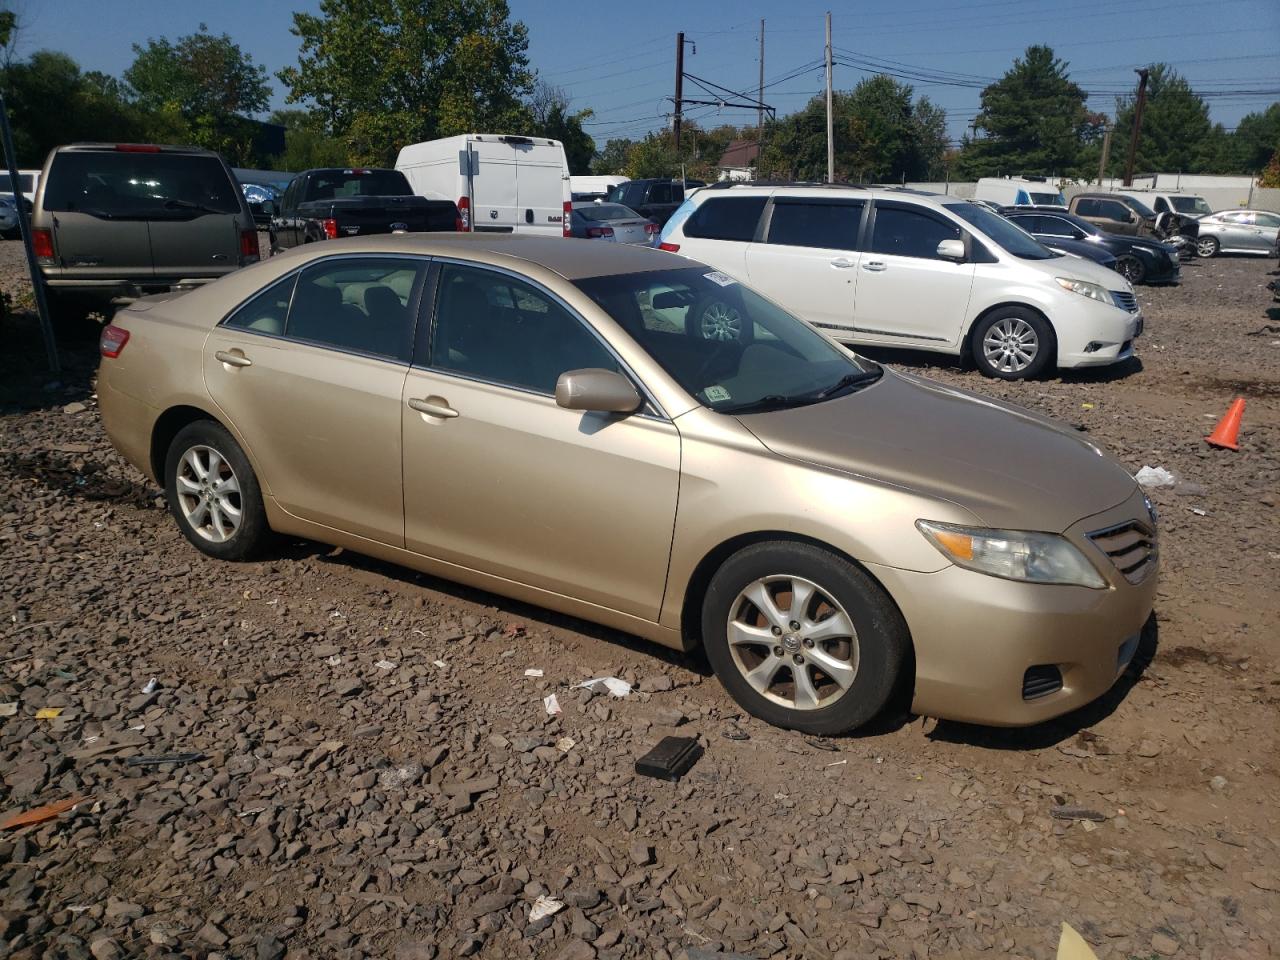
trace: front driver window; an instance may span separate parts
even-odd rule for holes
[[[560,373],[585,368],[620,369],[612,355],[583,322],[540,289],[497,271],[449,264],[442,268],[438,289],[436,315],[432,337],[431,366],[482,380],[553,394]]]
[[[876,210],[871,243],[871,249],[873,253],[928,259],[938,259],[937,248],[941,241],[949,239],[962,239],[960,228],[906,208],[877,206]]]

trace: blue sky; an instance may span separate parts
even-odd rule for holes
[[[868,0],[842,5],[804,0],[724,3],[658,0],[628,4],[578,0],[511,0],[512,15],[529,26],[531,64],[546,81],[564,88],[576,105],[597,111],[589,129],[600,143],[612,136],[637,137],[668,122],[674,74],[674,34],[682,28],[697,50],[686,50],[686,71],[731,89],[750,91],[757,85],[759,19],[765,18],[765,100],[783,114],[797,109],[822,88],[822,67],[813,65],[822,57],[824,12],[832,10],[838,88],[847,89],[873,71],[853,66],[875,56],[901,74],[933,80],[913,84],[947,111],[950,136],[959,139],[978,109],[981,83],[1000,75],[1030,43],[1047,43],[1070,64],[1072,77],[1090,92],[1092,109],[1112,113],[1116,90],[1133,88],[1133,67],[1160,60],[1171,62],[1209,99],[1214,120],[1232,128],[1242,115],[1280,99],[1280,3],[1272,0],[1082,0],[1069,6],[1058,0],[901,0]],[[254,0],[16,0],[12,5],[27,24],[20,38],[19,55],[45,47],[67,51],[85,67],[119,75],[132,60],[131,44],[150,36],[179,37],[205,22],[213,32],[226,32],[272,72],[296,60],[297,40],[289,31],[293,9],[315,9],[319,4]],[[754,122],[755,112],[698,107],[687,110],[705,124]],[[285,91],[273,77],[274,105],[283,105]],[[686,97],[697,89],[686,83]]]

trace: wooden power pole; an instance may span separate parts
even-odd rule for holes
[[[1109,155],[1111,146],[1112,130],[1112,126],[1108,125],[1104,127],[1104,137],[1101,152],[1098,174],[1098,182],[1101,187],[1109,159]]]
[[[831,12],[827,11],[826,16],[826,40],[825,53],[826,75],[826,122],[827,144],[827,183],[834,182],[833,93],[832,95],[833,79],[832,28]]]
[[[673,129],[674,148],[678,152],[680,147],[681,131],[682,90],[684,72],[683,63],[684,33],[680,31],[677,35],[676,50],[676,66],[674,104]]]
[[[757,151],[763,138],[763,126],[764,112],[763,101],[764,79],[764,42],[765,20],[763,17],[760,21],[759,48],[759,66],[758,99],[760,106],[758,110],[758,120]]]
[[[1134,70],[1140,77],[1136,101],[1134,119],[1123,181],[1125,187],[1131,186],[1138,142],[1145,103],[1149,72],[1146,68]]]

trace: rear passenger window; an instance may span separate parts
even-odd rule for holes
[[[334,348],[408,362],[413,332],[413,313],[410,308],[421,272],[418,262],[401,258],[352,258],[324,261],[307,268],[299,275],[285,330],[288,337]]]
[[[831,249],[856,250],[863,209],[863,202],[848,203],[781,201],[775,200],[769,228],[768,244]]]
[[[685,224],[683,231],[687,237],[732,241],[750,242],[754,238],[758,221],[766,202],[765,196],[743,197],[721,197],[709,199],[701,204]]]
[[[244,304],[223,322],[225,326],[277,336],[283,335],[290,302],[298,274],[291,274],[265,289]]]
[[[926,214],[901,207],[876,207],[871,246],[872,253],[930,259],[938,259],[937,248],[940,242],[947,239],[963,239],[958,226],[943,222]]]

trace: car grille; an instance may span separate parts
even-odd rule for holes
[[[1128,582],[1135,584],[1142,582],[1154,566],[1158,551],[1154,531],[1135,519],[1126,523],[1087,534],[1088,538],[1106,554]]]
[[[1110,291],[1114,303],[1118,307],[1132,313],[1137,313],[1139,308],[1135,294],[1125,291]]]

